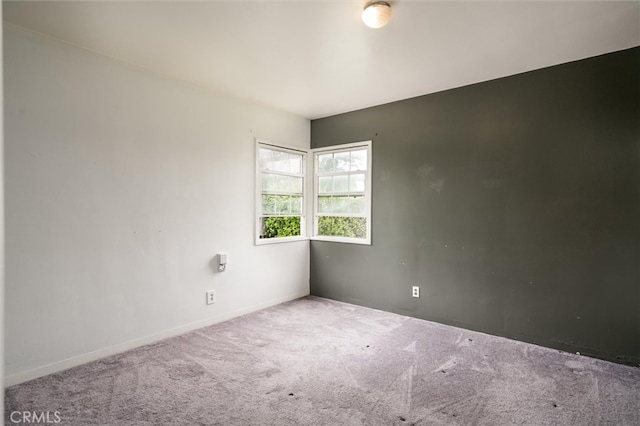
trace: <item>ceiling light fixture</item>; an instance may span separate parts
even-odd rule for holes
[[[375,1],[367,4],[362,13],[362,20],[368,27],[376,29],[384,26],[391,20],[392,10],[390,4],[384,1]]]

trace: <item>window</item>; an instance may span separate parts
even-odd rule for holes
[[[313,238],[324,240],[370,244],[371,238],[371,222],[370,218],[371,204],[371,185],[370,180],[371,158],[371,141],[360,143],[314,150],[314,227]]]
[[[321,240],[366,244],[371,244],[371,141],[336,146],[311,150],[312,156],[307,155],[308,151],[294,148],[289,148],[256,141],[256,244],[290,241],[309,238]],[[307,169],[313,169],[313,185],[307,183]],[[314,218],[307,231],[306,216]],[[306,198],[306,193],[312,191],[314,196]]]
[[[271,145],[258,141],[256,154],[257,172],[257,213],[256,242],[259,243],[268,240],[286,241],[294,239],[306,238],[305,219],[305,200],[304,196],[306,164],[306,152]]]

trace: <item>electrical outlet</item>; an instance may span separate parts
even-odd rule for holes
[[[215,290],[211,290],[206,292],[206,304],[208,305],[215,304],[216,302],[216,294]]]
[[[417,298],[421,297],[420,296],[420,287],[418,286],[413,286],[412,289],[412,297]]]

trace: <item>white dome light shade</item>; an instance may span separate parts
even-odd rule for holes
[[[368,27],[376,29],[385,26],[389,22],[391,18],[392,12],[391,6],[386,2],[382,1],[377,1],[367,5],[362,13],[362,20]]]

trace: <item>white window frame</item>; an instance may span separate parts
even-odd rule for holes
[[[313,210],[312,218],[313,219],[311,239],[314,240],[358,244],[371,245],[371,182],[372,160],[372,141],[367,141],[337,145],[313,149],[311,150],[313,162],[313,194],[312,198]],[[364,171],[358,171],[359,174],[365,173],[365,188],[364,192],[365,210],[365,215],[357,215],[345,214],[339,216],[350,217],[364,217],[366,221],[366,233],[365,238],[360,238],[318,235],[318,218],[325,215],[318,214],[319,181],[319,177],[317,159],[320,154],[332,153],[357,150],[363,148],[367,150],[367,169]]]
[[[307,149],[279,144],[275,144],[261,139],[255,139],[255,229],[254,236],[256,245],[262,245],[307,240],[314,240],[356,244],[371,245],[371,200],[372,188],[371,184],[372,166],[372,140],[366,141],[336,145],[313,149]],[[360,174],[365,173],[365,189],[364,193],[365,205],[365,215],[353,215],[345,214],[346,217],[366,217],[366,238],[359,238],[317,235],[318,217],[323,215],[318,215],[319,176],[317,168],[317,156],[324,153],[356,150],[358,148],[367,150],[367,170],[357,172]],[[302,209],[300,216],[301,235],[293,237],[267,238],[259,238],[262,230],[261,224],[262,212],[262,171],[260,167],[260,161],[259,151],[261,147],[279,151],[292,153],[303,157],[302,163],[303,171],[301,176],[303,180]],[[308,179],[311,171],[314,179]],[[312,218],[311,223],[307,218]]]
[[[278,144],[274,144],[264,140],[255,139],[255,206],[255,244],[258,245],[308,240],[307,224],[308,200],[308,195],[307,180],[309,151],[303,148],[291,147]],[[303,184],[302,201],[302,208],[300,216],[300,227],[301,235],[299,236],[272,238],[259,238],[262,230],[261,219],[265,216],[262,211],[262,171],[260,167],[260,148],[264,148],[278,151],[291,153],[302,156],[302,174],[290,174],[302,177]],[[286,175],[285,173],[278,172],[275,174],[281,174]]]

